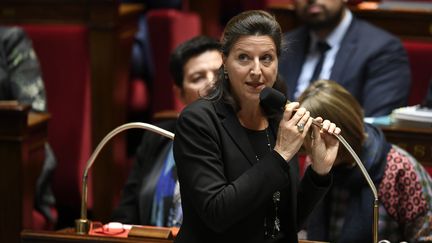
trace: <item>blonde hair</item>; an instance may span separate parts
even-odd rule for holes
[[[310,85],[302,94],[299,98],[302,107],[304,107],[311,112],[311,117],[318,117],[318,116],[331,121],[341,128],[341,134],[351,146],[357,154],[361,153],[362,145],[366,138],[364,130],[363,115],[363,111],[360,105],[354,97],[343,87],[334,81],[328,80],[318,80]],[[339,146],[338,161],[342,161],[344,163],[350,163],[354,162],[346,149],[342,146]]]

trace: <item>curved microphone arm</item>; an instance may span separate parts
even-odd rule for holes
[[[334,134],[336,137],[344,146],[350,153],[353,158],[360,169],[362,174],[366,180],[372,192],[374,197],[373,212],[373,226],[372,230],[373,234],[373,243],[377,243],[378,241],[378,227],[379,205],[378,207],[379,202],[377,190],[375,186],[366,169],[358,156],[352,148],[344,138],[339,134]]]
[[[158,134],[168,138],[172,140],[174,139],[174,133],[171,132],[150,124],[138,122],[124,124],[116,128],[106,135],[96,148],[87,162],[86,168],[85,168],[82,180],[82,190],[81,213],[81,218],[76,220],[76,233],[81,234],[87,234],[89,229],[89,221],[87,218],[87,185],[88,173],[98,155],[105,145],[109,141],[116,135],[121,132],[130,129],[137,128],[146,130],[151,131]]]
[[[378,195],[377,190],[375,186],[366,169],[360,159],[349,144],[348,143],[340,134],[335,134],[336,137],[344,146],[350,153],[356,162],[365,178],[371,189],[375,200],[378,200]]]
[[[379,210],[378,212],[379,206],[379,202],[377,190],[375,186],[366,169],[358,156],[349,144],[343,137],[342,135],[338,134],[333,134],[343,145],[349,152],[355,161],[361,171],[361,173],[367,182],[372,192],[374,197],[373,212],[373,226],[372,231],[373,239],[373,243],[377,243],[378,241],[378,226]],[[321,128],[322,127],[322,123],[320,123],[313,121],[312,124]]]

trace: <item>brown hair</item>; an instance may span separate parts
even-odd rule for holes
[[[245,36],[251,35],[260,36],[269,36],[273,41],[276,47],[276,51],[278,56],[280,55],[282,48],[282,33],[281,28],[274,16],[265,11],[261,10],[249,10],[251,11],[246,11],[239,14],[230,19],[225,28],[221,37],[222,53],[227,57],[233,45],[240,37]]]
[[[362,145],[366,137],[366,133],[364,132],[363,111],[360,105],[354,97],[343,87],[334,81],[328,80],[318,80],[309,86],[302,94],[299,98],[302,107],[304,107],[310,112],[312,117],[320,116],[324,119],[332,120],[331,121],[341,128],[341,134],[354,150],[359,155],[361,152]],[[353,160],[344,146],[339,146],[338,161],[343,161],[343,163],[353,163]]]
[[[285,45],[283,42],[281,28],[274,16],[267,12],[262,10],[249,10],[241,13],[233,17],[227,24],[223,32],[221,39],[221,47],[222,53],[226,56],[228,56],[231,50],[233,45],[237,42],[239,38],[246,36],[269,36],[275,44],[277,56],[279,57]],[[207,97],[210,99],[222,99],[225,103],[230,104],[237,112],[240,108],[239,105],[231,93],[229,81],[224,73],[223,65],[219,70],[217,81],[212,90]],[[284,89],[282,90],[278,90],[284,93],[287,92],[283,83],[278,74],[277,76],[274,87],[278,89]]]

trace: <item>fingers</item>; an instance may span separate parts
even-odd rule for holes
[[[318,137],[320,132],[326,132],[329,134],[340,134],[341,130],[336,124],[328,120],[324,120],[320,117],[315,118],[311,118],[309,111],[302,107],[298,108],[300,103],[296,102],[291,102],[285,106],[284,119],[288,127],[292,127],[296,129],[300,134],[305,135],[308,131],[312,123],[317,124],[321,124],[321,127],[316,126],[310,134],[310,138],[314,138]]]
[[[319,128],[315,126],[312,124],[314,120],[313,118],[309,117],[308,121],[306,123],[305,127],[306,133],[305,131],[303,135],[305,136],[304,143],[304,144],[306,151],[306,152],[310,151],[312,141],[314,138],[314,133],[315,129],[318,135],[319,133]],[[312,127],[311,131],[308,131],[310,127]]]
[[[294,114],[296,109],[300,106],[298,102],[292,102],[290,103],[285,106],[284,119],[288,121],[289,120],[290,120],[293,115]]]
[[[299,108],[293,118],[294,119],[298,119],[296,125],[304,128],[303,130],[308,130],[308,127],[306,127],[306,123],[307,124],[310,117],[310,112],[305,109],[306,108]],[[294,123],[297,120],[293,120]],[[312,122],[311,120],[310,124]],[[304,131],[300,131],[302,132]]]
[[[286,105],[282,120],[280,121],[279,126],[276,142],[274,149],[277,152],[285,159],[290,159],[296,153],[297,153],[304,141],[304,139],[309,129],[312,124],[312,119],[309,112],[307,112],[305,108],[299,108],[299,102],[293,102]]]
[[[324,120],[322,123],[321,131],[325,131],[330,134],[340,134],[341,130],[340,128],[336,126],[336,124],[328,120]]]
[[[310,137],[313,139],[318,138],[320,135],[321,127],[319,126],[313,126]],[[322,122],[322,118],[320,117],[314,119],[315,124],[321,124]]]
[[[310,117],[310,113],[308,111],[307,113],[307,117],[308,117],[306,121],[305,119],[305,133],[307,133],[307,132],[312,125],[313,121],[313,119],[314,118]],[[303,122],[303,118],[302,118],[300,122]]]
[[[285,120],[290,122],[292,124],[290,125],[295,125],[299,124],[300,126],[304,128],[310,116],[310,113],[304,108],[303,107],[299,108],[299,103],[297,102],[291,102],[285,106],[284,118]]]
[[[297,131],[301,136],[305,137],[311,126],[313,122],[313,120],[310,115],[310,112],[305,109],[306,108],[300,107],[299,109],[299,103],[297,102],[293,102],[286,105],[284,114],[285,126],[291,129],[292,130]]]

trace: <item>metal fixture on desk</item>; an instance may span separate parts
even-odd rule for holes
[[[145,123],[137,122],[132,122],[120,126],[116,128],[106,135],[98,145],[87,162],[86,168],[85,168],[82,180],[82,192],[81,211],[81,215],[80,219],[75,220],[76,234],[88,234],[90,227],[90,221],[87,217],[87,199],[88,173],[95,160],[100,152],[106,144],[108,142],[116,135],[121,132],[126,130],[135,128],[147,130],[157,133],[172,140],[174,139],[174,133],[168,131],[153,125]]]

